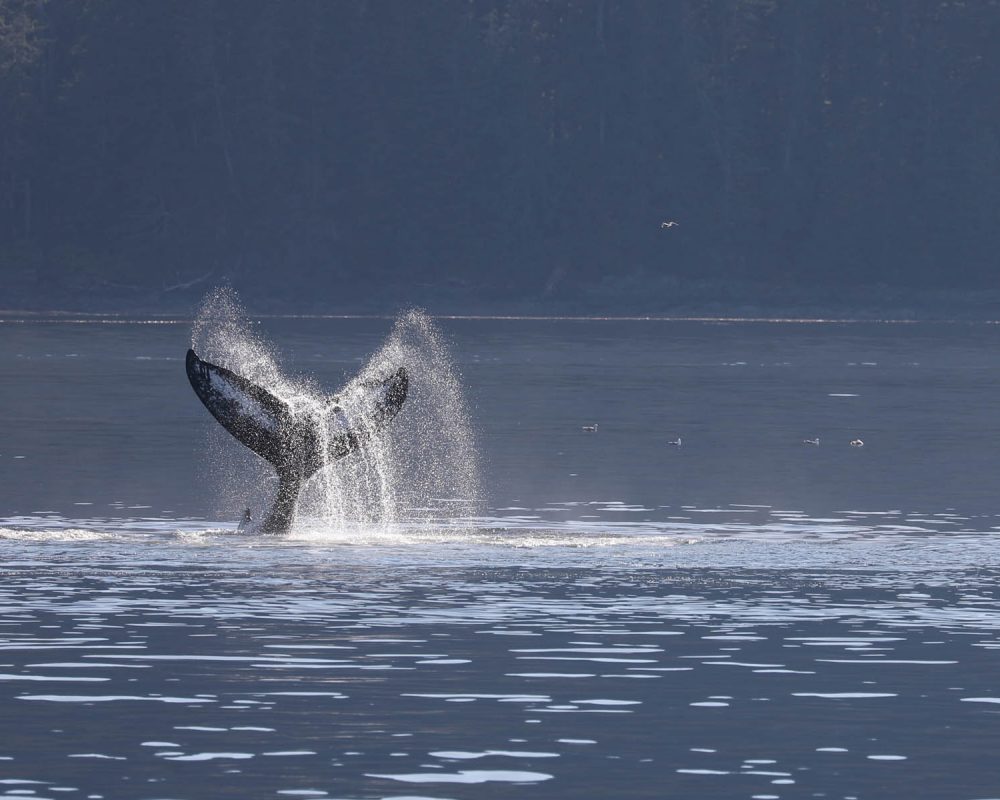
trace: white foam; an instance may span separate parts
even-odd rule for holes
[[[546,781],[554,777],[549,774],[536,772],[504,770],[463,770],[456,773],[421,773],[399,774],[374,774],[366,773],[366,777],[381,778],[410,783],[451,783],[474,784],[490,782],[505,782],[514,783]]]
[[[227,759],[240,760],[249,759],[254,757],[254,753],[238,752],[202,752],[188,755],[170,756],[165,756],[166,760],[177,761],[205,761],[221,759]]]
[[[807,692],[793,692],[791,696],[798,697],[805,697],[829,699],[861,699],[882,698],[895,697],[899,695],[893,693],[861,692],[833,692],[829,693]]]
[[[476,759],[493,756],[509,757],[514,758],[545,758],[558,757],[559,753],[549,752],[515,751],[499,750],[486,750],[484,751],[437,751],[429,753],[432,757],[456,760]]]

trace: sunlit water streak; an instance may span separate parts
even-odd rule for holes
[[[926,513],[844,511],[841,516],[816,518],[801,512],[739,506],[656,510],[631,507],[607,501],[553,503],[537,508],[494,509],[489,517],[433,517],[427,512],[442,513],[440,508],[398,509],[396,521],[373,526],[353,520],[331,526],[326,519],[303,519],[290,534],[276,538],[239,534],[234,522],[206,528],[204,520],[154,517],[70,519],[55,513],[0,519],[0,545],[32,542],[53,547],[88,542],[107,542],[115,546],[141,547],[149,555],[165,547],[164,559],[184,557],[183,545],[225,552],[226,562],[234,565],[241,554],[273,552],[276,559],[295,559],[297,553],[317,561],[375,563],[384,560],[413,565],[476,565],[589,566],[599,557],[602,568],[716,566],[752,568],[781,568],[802,566],[931,571],[1000,566],[995,530],[1000,519],[949,513],[942,520]],[[583,512],[591,508],[599,512],[591,519]],[[647,518],[631,519],[638,512]]]
[[[296,536],[266,540],[185,526],[126,531],[103,525],[60,528],[25,519],[5,521],[0,536],[0,707],[0,769],[6,790],[34,790],[34,797],[119,794],[141,784],[156,797],[269,796],[404,797],[396,786],[421,785],[421,798],[477,798],[483,785],[542,796],[605,797],[611,789],[638,798],[655,786],[686,796],[877,796],[886,784],[914,797],[986,797],[995,777],[971,741],[989,741],[997,692],[994,650],[1000,649],[1000,604],[994,592],[1000,565],[954,555],[943,561],[898,560],[900,550],[948,553],[951,534],[890,534],[824,541],[803,535],[770,547],[732,531],[673,543],[670,535],[603,534],[575,554],[569,531],[518,528],[380,532],[352,542]],[[929,739],[915,721],[931,717],[950,732]],[[839,567],[823,561],[822,552],[847,549],[854,555]],[[937,778],[948,763],[947,785]]]

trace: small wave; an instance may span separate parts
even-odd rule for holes
[[[42,529],[7,527],[0,527],[0,540],[14,540],[26,542],[52,542],[56,541],[69,542],[104,541],[115,538],[113,533],[77,528],[66,528]]]

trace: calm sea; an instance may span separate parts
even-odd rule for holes
[[[404,506],[390,524],[370,529],[306,525],[286,537],[250,537],[234,532],[241,505],[258,501],[238,480],[248,456],[221,434],[188,385],[182,360],[191,340],[191,321],[6,318],[0,328],[0,798],[431,798],[756,798],[1000,798],[1000,545],[1000,414],[1000,326],[981,324],[439,320],[462,377],[481,461],[482,495],[473,516],[428,515]],[[288,370],[333,390],[352,374],[389,334],[392,320],[263,319],[257,328],[281,350]]]

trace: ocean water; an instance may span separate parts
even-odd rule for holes
[[[7,318],[0,326],[0,797],[65,798],[741,798],[1000,798],[1000,610],[997,600],[1000,461],[1000,327],[984,324],[445,319],[436,321],[464,395],[468,441],[478,457],[442,477],[441,438],[449,420],[428,417],[429,394],[400,413],[389,513],[336,515],[314,500],[289,536],[256,537],[235,532],[241,509],[267,501],[268,471],[220,430],[187,386],[182,358],[192,339],[192,320]],[[264,319],[252,321],[256,334],[273,344],[283,369],[332,391],[355,374],[393,335],[392,319]]]

